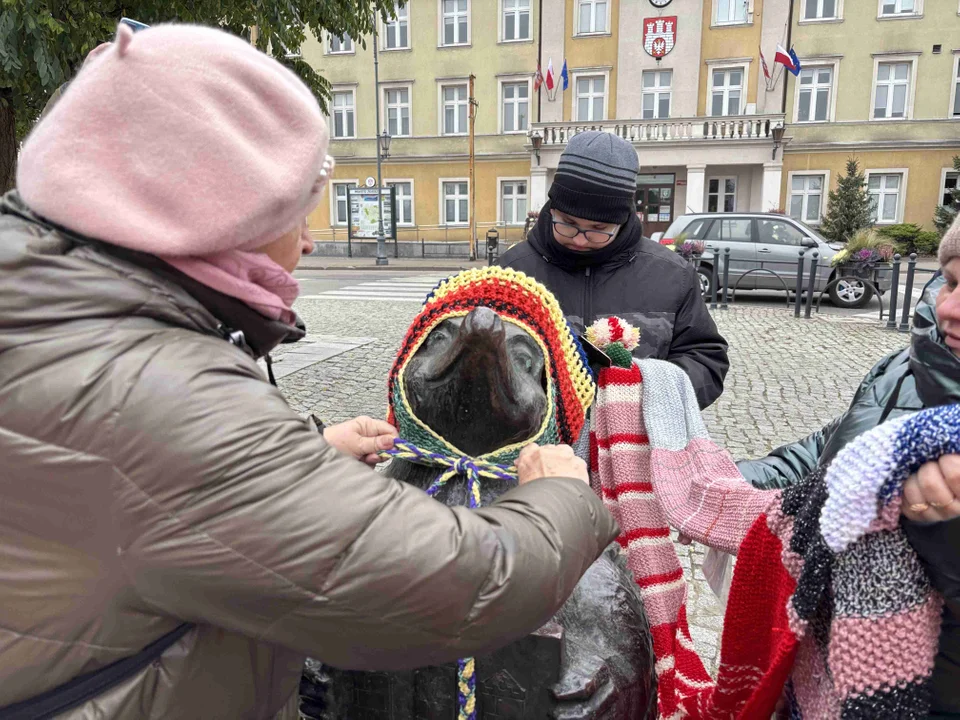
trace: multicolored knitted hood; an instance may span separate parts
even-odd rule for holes
[[[579,437],[595,393],[595,385],[584,351],[564,317],[556,298],[540,283],[520,272],[500,267],[488,267],[465,271],[444,280],[428,295],[420,312],[411,324],[388,377],[389,422],[397,427],[402,438],[425,450],[456,456],[465,455],[415,417],[404,391],[404,374],[409,362],[434,328],[447,319],[465,316],[477,307],[487,307],[499,314],[503,322],[513,323],[523,329],[539,344],[545,360],[547,411],[538,432],[528,440],[498,449],[479,458],[500,465],[512,465],[523,446],[531,442],[541,444],[574,443]]]

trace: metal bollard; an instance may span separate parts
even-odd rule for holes
[[[714,249],[713,256],[713,262],[711,271],[712,275],[711,284],[711,300],[710,309],[716,310],[718,306],[717,302],[719,278],[719,269],[718,265],[720,261],[720,254]]]
[[[900,326],[899,328],[900,332],[909,332],[910,328],[910,312],[916,267],[917,257],[916,253],[912,253],[909,258],[905,289],[904,292],[904,301]]]
[[[723,287],[723,295],[721,309],[728,310],[729,280],[729,269],[731,249],[728,247],[724,249]]]
[[[805,249],[801,249],[799,252],[798,266],[796,282],[796,287],[795,306],[794,310],[795,318],[799,318],[800,314],[802,291],[804,261]]]
[[[901,261],[902,259],[900,254],[895,254],[893,258],[892,267],[892,274],[888,312],[888,318],[885,327],[890,330],[895,330],[897,326],[896,318],[898,306],[899,280]]]
[[[811,263],[809,275],[807,303],[805,310],[805,319],[810,319],[814,297],[818,259],[819,253],[815,251],[811,257]]]

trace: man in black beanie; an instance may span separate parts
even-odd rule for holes
[[[548,199],[526,240],[505,252],[499,264],[524,272],[546,285],[557,297],[569,321],[580,332],[597,319],[615,315],[640,328],[641,335],[634,357],[665,359],[681,367],[692,380],[701,409],[711,404],[721,395],[728,366],[727,345],[706,309],[694,266],[658,244],[642,237],[641,223],[636,213],[636,180],[639,169],[638,155],[630,143],[610,133],[588,130],[572,137],[561,157]]]

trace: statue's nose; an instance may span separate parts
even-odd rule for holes
[[[488,307],[482,306],[474,309],[465,317],[462,326],[462,333],[467,334],[482,333],[494,335],[498,334],[502,334],[504,330],[502,321],[498,314]]]

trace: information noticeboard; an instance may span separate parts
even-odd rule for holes
[[[353,187],[348,188],[349,222],[348,231],[350,239],[377,239],[379,228],[379,212],[380,204],[377,188],[370,188]],[[383,214],[383,230],[385,238],[392,239],[396,238],[395,207],[395,187],[385,187],[379,189],[383,196],[382,200]]]

